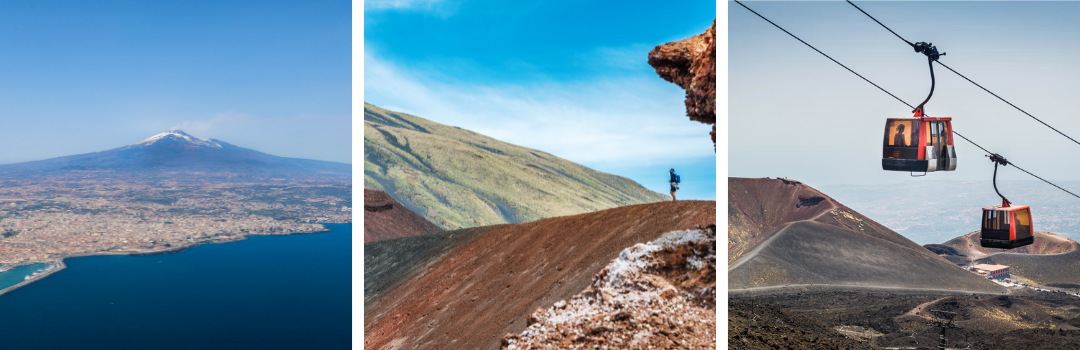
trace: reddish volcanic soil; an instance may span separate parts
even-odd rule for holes
[[[365,243],[394,238],[414,236],[443,231],[442,229],[419,215],[407,209],[383,191],[364,189],[364,233]]]
[[[509,334],[503,338],[503,350],[523,350],[561,348],[594,349],[598,347],[606,349],[671,349],[675,348],[698,349],[714,349],[717,337],[715,320],[716,308],[715,232],[713,227],[702,229],[672,231],[653,242],[637,244],[622,251],[618,258],[596,275],[590,287],[570,300],[556,302],[552,308],[538,309],[528,317],[529,328],[521,334]]]
[[[820,192],[797,181],[776,179],[729,178],[728,225],[728,264],[733,263],[750,249],[754,248],[770,233],[786,223],[811,219],[840,205]]]
[[[538,308],[549,308],[558,301],[569,299],[589,287],[597,273],[615,259],[624,248],[651,241],[668,232],[715,224],[715,201],[676,201],[635,205],[570,216],[544,219],[527,223],[489,226],[365,244],[365,349],[498,349],[503,335],[519,334],[527,328],[529,314]]]

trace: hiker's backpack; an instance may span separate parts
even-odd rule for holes
[[[681,183],[681,180],[679,175],[675,174],[675,182],[676,184]]]

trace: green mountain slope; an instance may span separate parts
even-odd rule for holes
[[[669,196],[650,191],[630,179],[597,171],[543,152],[510,144],[470,131],[440,124],[414,116],[390,111],[365,103],[364,128],[364,188],[384,191],[410,209],[447,230],[496,224],[526,222],[548,217],[570,215],[627,205],[670,200]]]

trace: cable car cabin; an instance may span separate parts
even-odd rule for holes
[[[983,215],[981,233],[981,247],[994,248],[1010,249],[1032,244],[1034,240],[1030,210],[1028,206],[1015,206],[1010,204],[1009,206],[1000,205],[983,208]]]
[[[887,118],[884,137],[882,166],[884,170],[918,172],[953,171],[956,167],[956,156],[953,146],[953,136],[950,117],[933,118],[929,117],[918,117],[922,114],[917,112],[916,117],[906,118]]]

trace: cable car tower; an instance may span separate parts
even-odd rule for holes
[[[952,171],[956,169],[956,156],[953,144],[953,131],[951,125],[951,117],[927,117],[924,112],[924,106],[931,99],[936,83],[933,71],[933,63],[946,53],[938,53],[937,48],[930,43],[920,42],[914,44],[915,51],[924,54],[928,59],[932,84],[929,94],[925,100],[914,109],[912,117],[888,118],[885,127],[882,164],[883,170],[917,172]]]
[[[953,319],[956,315],[956,313],[942,310],[932,310],[930,311],[946,315],[947,318],[941,319],[936,318],[926,324],[937,327],[941,329],[939,336],[939,342],[938,349],[945,350],[948,344],[948,340],[945,335],[948,328],[958,329],[961,328],[953,323]]]
[[[1008,249],[1029,245],[1034,242],[1032,217],[1028,206],[1015,206],[1001,194],[996,185],[996,174],[998,165],[1006,166],[1010,163],[1003,157],[997,154],[992,154],[988,156],[995,163],[994,170],[993,184],[995,191],[1002,199],[1002,204],[983,208],[983,212],[980,243],[982,247]]]

